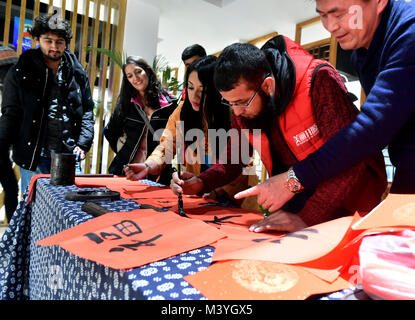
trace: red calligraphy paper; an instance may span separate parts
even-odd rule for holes
[[[172,208],[176,208],[176,210],[170,210],[178,213],[178,198],[179,197],[175,196],[174,197],[170,197],[164,198],[160,197],[152,198],[148,198],[136,199],[132,201],[142,204],[146,204],[151,205],[157,207]],[[199,205],[209,203],[213,203],[217,201],[204,199],[200,197],[191,197],[183,196],[182,199],[183,199],[183,203],[184,205],[191,204]]]
[[[352,221],[352,217],[345,217],[327,222],[304,229],[293,233],[289,233],[278,239],[280,241],[264,241],[253,244],[251,246],[230,252],[218,252],[213,255],[214,260],[248,259],[268,261],[293,264],[303,263],[315,260],[326,255],[339,245],[350,227]]]
[[[121,197],[128,199],[147,199],[151,198],[168,199],[177,199],[177,197],[172,191],[169,187],[164,187],[144,185],[139,185],[135,186],[131,185],[124,186],[120,185],[114,185],[110,184],[105,187],[111,190],[120,192]]]
[[[224,225],[226,224],[220,226],[220,230],[225,234],[226,234],[226,238],[219,240],[215,245],[215,251],[212,258],[214,261],[218,260],[213,257],[219,256],[220,257],[228,253],[232,252],[255,245],[262,242],[271,242],[278,243],[280,238],[284,234],[279,232],[271,233],[257,233],[249,231],[249,226],[247,225],[242,226],[232,225]]]
[[[251,258],[247,253],[251,250],[264,250],[263,248],[258,248],[257,244],[269,244],[269,246],[265,246],[265,250],[271,250],[278,248],[285,239],[283,233],[276,232],[258,233],[252,232],[245,226],[227,226],[223,225],[219,229],[228,236],[214,244],[215,250],[211,260],[215,261],[226,260],[230,257],[234,257],[234,253],[238,254],[238,251],[243,251],[246,259]],[[351,248],[347,251],[342,247],[346,239],[338,244],[337,251],[335,247],[330,253],[316,259],[308,261],[304,263],[296,264],[302,266],[306,270],[326,281],[331,282],[335,281],[340,275],[344,265],[348,263],[350,255],[345,254],[351,252]],[[278,262],[280,260],[264,251],[262,255],[267,260]],[[302,251],[297,249],[294,245],[291,250]],[[301,233],[298,233],[299,239],[301,239]],[[284,245],[289,245],[289,243],[284,243]],[[259,255],[254,256],[258,259]]]
[[[334,283],[329,283],[322,280],[300,267],[267,261],[245,260],[236,260],[214,263],[205,270],[183,278],[209,299],[218,300],[300,300],[305,299],[311,295],[336,291],[351,287],[350,283],[344,279],[338,278]]]
[[[107,187],[108,185],[121,186],[145,186],[147,185],[143,183],[138,181],[134,181],[128,180],[124,177],[119,176],[109,177],[99,177],[95,176],[93,177],[83,177],[75,176],[75,185],[79,187]]]
[[[97,262],[115,269],[126,269],[140,266],[160,260],[210,244],[224,237],[224,234],[215,228],[199,221],[181,217],[172,212],[159,213],[149,209],[140,209],[129,212],[113,212],[90,220],[77,226],[37,242],[37,244],[45,246],[58,245],[69,252],[82,258]]]
[[[152,198],[146,198],[148,199],[143,199],[133,200],[133,201],[143,205],[150,205],[155,207],[164,208],[170,208],[177,204],[177,198],[156,198],[150,199]]]
[[[199,204],[190,204],[184,205],[184,211],[187,216],[193,219],[197,219],[218,227],[222,225],[243,226],[248,226],[248,227],[262,219],[264,214],[251,210],[236,208],[229,208],[218,206],[214,204],[203,205]],[[178,208],[177,205],[170,210],[178,213]]]
[[[361,230],[382,227],[389,227],[404,226],[415,227],[415,195],[389,194],[383,202],[381,203],[368,214],[362,218],[351,227],[355,230]]]
[[[240,226],[230,225],[222,225],[219,229],[227,235],[226,240],[234,240],[246,242],[253,244],[259,243],[267,241],[273,241],[277,242],[286,233],[280,232],[266,232],[260,233],[249,231],[249,226],[250,220],[247,225]]]
[[[37,179],[42,178],[50,178],[50,174],[37,174],[32,177],[29,185],[28,194],[26,199],[26,203],[28,204],[32,202],[35,198],[36,187],[36,183]],[[24,192],[23,190],[22,192]]]
[[[353,217],[349,217],[351,221],[349,226],[340,242],[335,246],[329,252],[318,257],[316,259],[296,264],[311,272],[322,279],[327,281],[332,282],[340,276],[344,277],[348,277],[348,269],[355,256],[357,256],[359,247],[355,244],[353,244],[353,239],[357,237],[361,232],[359,231],[352,230],[351,226],[361,218],[357,211]]]
[[[184,206],[190,205],[194,205],[197,206],[201,204],[214,203],[219,203],[215,200],[211,199],[205,199],[202,197],[196,196],[182,195],[182,198]]]

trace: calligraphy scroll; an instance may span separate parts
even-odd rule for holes
[[[218,262],[210,266],[205,270],[183,278],[209,299],[218,300],[298,300],[305,299],[311,295],[336,291],[351,287],[351,284],[343,278],[339,278],[331,284],[322,280],[300,267],[267,261],[243,260],[233,260],[235,261]]]
[[[171,208],[171,211],[178,213],[177,205],[178,203],[178,196],[168,197],[160,197],[156,194],[154,195],[157,197],[151,198],[139,198],[132,201],[142,204],[146,204],[151,205],[156,207]],[[216,201],[209,199],[204,199],[201,197],[190,196],[183,195],[182,199],[184,204],[184,205],[193,204],[197,206],[209,203],[216,203]]]
[[[118,212],[108,213],[60,233],[37,242],[37,244],[45,246],[57,245],[79,257],[97,262],[116,269],[124,269],[136,267],[160,260],[191,250],[208,245],[224,237],[224,234],[215,228],[199,221],[181,217],[172,212],[159,213],[149,209],[140,209],[129,212]]]
[[[276,241],[263,241],[254,243],[250,246],[231,252],[220,254],[214,253],[213,260],[246,259],[260,260],[277,262],[295,264],[314,260],[325,255],[337,247],[345,235],[351,224],[352,217],[344,217],[317,225],[291,233],[286,234]]]
[[[128,180],[124,177],[120,177],[116,176],[112,177],[99,177],[95,176],[91,177],[84,177],[75,176],[75,185],[79,187],[106,187],[110,185],[117,186],[147,186],[147,185],[141,182]]]
[[[216,203],[203,204],[199,203],[188,203],[184,202],[184,210],[187,216],[191,217],[192,219],[196,219],[201,220],[209,224],[219,227],[222,225],[237,226],[248,226],[248,227],[262,219],[264,215],[259,212],[251,210],[236,208],[228,208],[214,205]],[[171,208],[171,211],[178,212],[177,204],[175,207]]]
[[[415,227],[415,195],[389,194],[384,201],[375,208],[368,214],[362,218],[351,227],[354,229],[359,230],[382,227],[391,227],[402,226]]]

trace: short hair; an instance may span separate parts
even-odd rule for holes
[[[254,45],[246,43],[235,43],[228,46],[223,50],[218,59],[215,70],[214,80],[217,90],[222,91],[231,91],[238,83],[242,79],[246,80],[250,89],[257,88],[266,75],[271,73],[271,69],[269,65],[264,52]]]
[[[55,13],[54,15],[50,16],[45,15],[37,17],[34,22],[34,25],[29,32],[33,38],[37,37],[38,39],[42,35],[48,33],[52,33],[65,39],[66,44],[69,44],[73,36],[70,24],[69,22],[65,20]]]
[[[207,55],[206,51],[201,45],[197,44],[193,44],[193,45],[186,47],[182,53],[182,61],[184,61],[194,56],[204,57]]]

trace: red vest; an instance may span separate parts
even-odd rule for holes
[[[288,38],[284,37],[288,53],[295,66],[296,76],[296,81],[295,88],[290,102],[283,113],[278,119],[278,125],[285,140],[288,146],[298,161],[302,160],[310,154],[321,147],[325,142],[321,136],[315,120],[311,96],[311,87],[312,77],[316,67],[322,64],[329,65],[327,61],[315,59],[298,44]],[[270,176],[272,172],[272,161],[268,138],[264,131],[259,135],[254,135],[251,131],[248,138],[251,145],[258,151],[260,150],[261,159]],[[243,130],[245,134],[248,132]]]

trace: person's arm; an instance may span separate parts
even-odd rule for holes
[[[327,141],[342,129],[354,120],[358,112],[357,108],[352,103],[347,93],[347,90],[339,74],[333,69],[329,67],[323,67],[316,74],[312,96],[316,122],[323,139]],[[348,170],[320,184],[312,196],[307,200],[305,206],[297,215],[308,225],[314,225],[331,219],[335,210],[339,208],[344,200],[348,197],[354,186],[362,175],[366,167],[366,163],[362,161]]]
[[[160,143],[147,158],[145,162],[151,165],[152,170],[152,174],[160,174],[163,168],[168,164],[170,164],[176,153],[176,138],[177,130],[176,126],[178,121],[180,121],[180,114],[182,106],[177,107],[170,116],[168,120],[165,128],[160,139]],[[157,168],[154,166],[157,165]]]
[[[93,114],[94,102],[92,96],[90,87],[87,75],[85,74],[83,79],[83,83],[79,84],[81,88],[83,113],[82,117],[80,134],[77,143],[77,147],[83,151],[84,153],[88,152],[92,145],[94,136],[94,112]]]
[[[215,164],[205,171],[196,176],[194,174],[187,172],[182,173],[181,177],[178,177],[177,172],[172,175],[171,188],[175,194],[181,193],[188,194],[209,193],[217,188],[225,185],[236,179],[241,174],[244,165],[242,163],[232,164],[232,152],[240,152],[240,142],[238,145],[238,150],[234,150],[235,144],[232,148],[232,139],[229,139],[226,150],[226,159],[225,163],[219,163]],[[233,128],[237,129],[240,135],[242,134],[234,118],[232,116],[231,123]],[[250,145],[250,152],[252,149]]]
[[[104,135],[108,142],[111,148],[114,152],[117,152],[117,143],[118,139],[123,133],[123,122],[120,113],[121,105],[119,102],[110,117],[110,119],[104,129]]]
[[[2,105],[1,109],[2,113],[0,120],[0,153],[4,155],[8,155],[10,146],[14,138],[18,136],[18,132],[24,113],[22,109],[19,94],[20,87],[16,80],[15,67],[11,67],[8,72],[5,78],[2,96]]]
[[[226,159],[225,163],[219,163],[215,164],[207,170],[201,173],[198,177],[203,183],[203,192],[208,193],[217,188],[228,184],[237,178],[242,172],[243,168],[245,165],[240,162],[236,164],[232,164],[232,156],[235,152],[239,152],[239,159],[243,159],[242,158],[240,147],[241,143],[238,144],[238,150],[235,150],[236,146],[232,144],[232,139],[229,139],[226,150],[223,152],[226,152]],[[232,114],[231,121],[232,128],[237,129],[240,138],[242,134],[241,130],[235,120],[234,116]],[[252,148],[253,147],[249,146],[250,150],[250,154],[252,154]]]
[[[381,70],[359,113],[354,121],[335,135],[318,150],[311,154],[305,159],[295,164],[293,168],[296,176],[305,188],[314,188],[323,182],[347,170],[374,153],[379,152],[393,140],[415,111],[415,96],[412,81],[404,80],[415,73],[415,51],[413,38],[402,34],[411,35],[415,34],[415,22],[411,25],[404,25],[401,33],[397,34],[394,39],[388,38],[389,48],[383,54],[389,58],[380,66]],[[272,212],[276,211],[295,195],[284,186],[289,173],[285,172],[270,178],[262,184],[246,190],[235,195],[236,199],[258,194],[258,203],[268,202],[264,207]]]
[[[164,130],[159,144],[147,158],[143,163],[135,163],[127,165],[124,170],[127,179],[135,181],[145,178],[148,174],[159,175],[165,166],[171,162],[176,152],[176,125],[177,121],[180,121],[180,108],[177,108],[170,116]]]
[[[415,74],[415,46],[413,38],[399,34],[396,38],[387,40],[390,44],[389,49],[383,53],[388,56],[387,62],[380,66],[381,70],[358,115],[354,121],[331,139],[321,148],[294,166],[294,171],[304,187],[313,187],[343,172],[374,153],[380,151],[391,142],[415,111],[415,97],[413,85],[413,81],[409,81],[409,75]],[[405,31],[406,35],[415,34],[415,25],[411,24]]]

